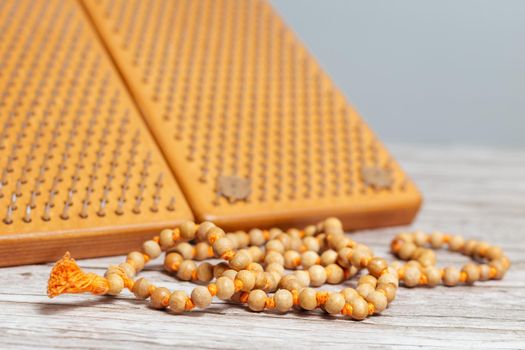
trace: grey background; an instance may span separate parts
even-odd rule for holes
[[[444,0],[438,1],[404,0],[361,1],[351,0],[271,0],[273,5],[297,34],[380,137],[387,142],[412,142],[438,144],[463,144],[476,146],[525,147],[525,0]]]

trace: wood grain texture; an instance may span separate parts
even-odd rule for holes
[[[501,246],[511,259],[513,265],[504,280],[479,283],[474,287],[400,289],[397,298],[382,315],[359,322],[316,314],[290,313],[283,315],[272,313],[252,313],[242,307],[215,301],[210,309],[180,316],[149,309],[143,301],[137,301],[127,293],[117,298],[96,297],[85,295],[68,295],[49,300],[45,294],[45,287],[51,265],[36,265],[0,269],[0,348],[110,348],[114,349],[191,347],[208,348],[332,348],[336,347],[407,348],[422,346],[440,348],[525,348],[525,192],[525,151],[409,146],[392,147],[395,154],[425,194],[425,204],[413,227],[428,230],[438,229],[462,234],[466,237],[482,239]],[[354,233],[352,238],[370,245],[378,254],[392,259],[387,246],[399,227],[378,230]],[[160,262],[143,272],[159,285],[190,290],[193,284],[178,281],[161,272]],[[121,261],[122,257],[80,260],[81,267],[101,274],[108,264]],[[438,264],[466,262],[465,257],[439,251]]]

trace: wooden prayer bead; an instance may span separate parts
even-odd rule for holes
[[[392,252],[407,263],[396,261],[389,265],[385,259],[375,256],[371,249],[344,236],[340,222],[333,217],[317,225],[312,225],[304,230],[290,229],[286,232],[275,228],[265,232],[257,229],[227,233],[208,221],[198,226],[192,222],[185,222],[177,228],[162,230],[159,236],[145,242],[142,247],[143,253],[135,251],[128,254],[125,263],[109,267],[105,274],[105,278],[76,271],[71,283],[78,279],[78,291],[92,291],[101,294],[117,295],[125,288],[130,289],[139,300],[150,297],[151,308],[161,309],[168,306],[173,314],[188,311],[194,307],[205,308],[210,305],[214,296],[220,299],[247,304],[252,311],[275,309],[280,312],[287,312],[296,304],[306,311],[319,308],[332,315],[341,314],[360,320],[371,314],[381,313],[396,296],[400,279],[407,288],[422,285],[432,287],[442,283],[447,286],[466,284],[492,279],[501,279],[510,266],[510,262],[500,249],[483,242],[472,240],[466,241],[461,237],[435,232],[428,234],[422,232],[402,233],[396,236],[391,244]],[[170,294],[168,289],[156,287],[143,277],[133,281],[135,274],[143,269],[148,260],[158,257],[163,249],[169,249],[165,256],[164,267],[168,272],[175,272],[178,279],[185,281],[197,281],[210,284],[206,286],[198,286],[192,291],[190,299],[183,291],[176,291]],[[436,268],[436,253],[428,247],[439,248],[445,245],[452,251],[461,252],[485,263],[470,262],[464,265],[461,270],[455,267]],[[318,287],[326,283],[338,284],[365,268],[370,273],[360,276],[357,289],[345,288],[338,292],[317,291],[309,286]],[[49,295],[60,294],[62,286],[54,286],[52,281],[64,279],[50,278]],[[225,260],[215,264],[209,262],[195,263],[213,257]],[[63,273],[59,263],[56,273]],[[66,263],[70,264],[69,257],[64,256]],[[286,275],[285,269],[295,270]]]
[[[289,310],[293,305],[293,297],[291,292],[285,289],[278,289],[274,296],[275,301],[276,309],[281,312],[285,312]]]

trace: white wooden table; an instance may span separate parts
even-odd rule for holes
[[[149,309],[145,302],[135,300],[129,293],[117,298],[97,297],[86,295],[66,295],[51,300],[44,294],[51,264],[0,269],[0,349],[23,348],[91,348],[146,349],[183,347],[220,348],[284,348],[383,347],[498,348],[525,348],[525,151],[409,146],[392,147],[393,152],[424,193],[425,204],[412,228],[460,233],[467,237],[483,239],[501,246],[514,263],[504,280],[479,283],[473,287],[400,289],[397,298],[382,315],[359,322],[316,314],[294,312],[283,315],[272,313],[253,313],[240,306],[215,301],[212,307],[203,312],[196,311],[180,316]],[[393,259],[388,252],[389,241],[400,228],[353,233],[353,238],[371,246],[380,255]],[[190,290],[191,284],[178,282],[161,271],[160,262],[143,273],[159,285]],[[102,274],[108,264],[122,261],[122,256],[79,261],[83,268]],[[462,263],[466,258],[440,251],[437,264]]]

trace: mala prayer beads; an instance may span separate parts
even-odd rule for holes
[[[68,253],[56,263],[49,278],[48,295],[54,297],[63,293],[80,293],[87,292],[98,295],[117,295],[127,288],[139,299],[149,299],[152,307],[158,309],[168,308],[172,312],[178,314],[197,308],[204,309],[211,304],[213,297],[245,304],[253,311],[274,310],[284,313],[296,307],[308,311],[320,308],[330,315],[342,314],[357,320],[382,312],[395,297],[400,283],[407,287],[468,284],[491,279],[501,279],[510,266],[510,262],[500,249],[481,242],[437,232],[429,234],[418,232],[398,234],[391,243],[391,252],[406,263],[398,261],[389,264],[385,259],[375,256],[370,248],[353,240],[345,235],[340,220],[330,217],[319,224],[308,226],[302,230],[292,229],[285,231],[275,228],[268,230],[253,229],[248,232],[241,231],[226,233],[211,222],[204,222],[199,225],[188,221],[174,229],[165,229],[157,236],[143,243],[142,250],[129,253],[125,262],[108,268],[104,277],[82,271]],[[145,278],[134,279],[149,261],[159,257],[165,251],[164,268],[181,280],[199,283],[188,296],[184,291],[171,291],[163,287],[157,287]],[[434,250],[444,247],[486,263],[467,263],[460,269],[453,267],[437,268]],[[339,291],[326,291],[313,289],[326,284],[341,284],[362,270],[369,272],[359,277],[356,289],[347,287]],[[220,259],[224,261],[215,264],[208,263],[206,259]],[[286,275],[286,270],[294,271]]]

